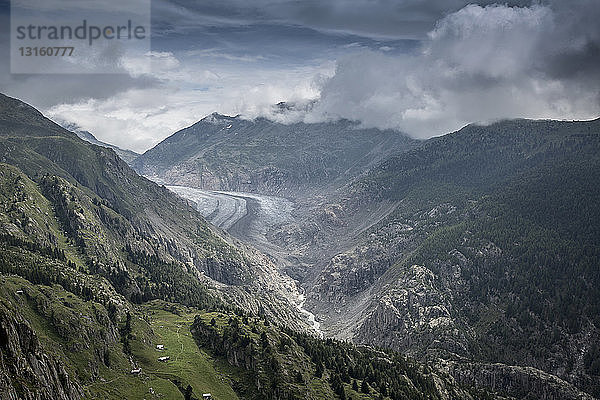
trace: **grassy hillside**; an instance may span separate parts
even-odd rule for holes
[[[40,395],[44,398],[57,398],[56,393],[65,394],[60,398],[145,399],[159,398],[180,399],[201,398],[203,393],[211,393],[216,400],[277,398],[282,399],[398,399],[402,398],[421,399],[456,398],[472,399],[469,392],[455,386],[451,380],[397,354],[330,341],[323,341],[276,326],[261,318],[221,312],[209,312],[172,303],[155,301],[136,306],[126,304],[116,315],[99,302],[84,299],[58,285],[34,284],[20,277],[1,274],[0,279],[0,337],[9,339],[2,342],[0,393],[13,393],[24,398]],[[51,365],[60,372],[56,384],[60,389],[53,388],[51,380],[44,381],[44,366],[36,358]],[[21,331],[21,337],[8,336],[14,327]],[[352,389],[354,381],[358,384],[359,390]],[[29,371],[26,375],[21,372],[24,366]]]

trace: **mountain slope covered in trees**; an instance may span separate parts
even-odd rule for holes
[[[518,376],[543,376],[542,372],[552,374],[595,396],[600,395],[600,377],[596,362],[600,337],[600,297],[597,289],[600,282],[600,211],[600,121],[572,122],[515,120],[484,126],[472,125],[450,135],[428,140],[420,147],[389,159],[312,210],[323,215],[336,209],[336,224],[320,215],[305,223],[303,228],[322,235],[318,242],[325,243],[345,235],[350,245],[331,256],[311,260],[316,270],[306,283],[310,309],[317,310],[326,331],[364,343],[382,344],[422,359],[450,359],[457,379],[488,384],[507,375],[512,376],[506,383],[518,397],[534,388]],[[367,218],[385,204],[390,212],[356,236],[356,221]],[[278,233],[297,232],[303,229],[286,227]],[[519,373],[509,372],[506,366],[518,366]],[[467,360],[473,364],[468,373],[464,367]],[[484,366],[502,362],[503,367]],[[483,377],[483,371],[496,371]],[[537,368],[535,373],[522,367]],[[555,393],[555,399],[567,396]]]
[[[204,296],[202,286],[210,286],[229,302],[237,306],[264,312],[279,319],[294,323],[293,282],[277,273],[275,266],[264,256],[240,244],[207,224],[199,214],[171,192],[137,175],[112,150],[90,144],[43,117],[39,112],[15,99],[2,96],[0,103],[0,160],[14,167],[5,166],[6,223],[1,232],[44,247],[52,246],[75,255],[69,260],[89,272],[105,276],[131,301],[137,302],[154,298],[186,302],[189,297]],[[22,199],[37,215],[37,224],[30,226],[26,219],[33,217],[23,208]],[[177,275],[182,279],[176,288],[168,280]]]

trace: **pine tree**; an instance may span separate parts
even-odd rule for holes
[[[184,395],[184,399],[187,400],[191,400],[192,398],[193,390],[190,384],[189,386],[189,383],[185,390]]]
[[[322,377],[324,370],[323,364],[320,362],[319,362],[316,364],[315,377],[320,378]]]
[[[368,384],[366,380],[366,379],[362,381],[361,390],[362,393],[368,394],[370,393],[370,389]]]
[[[261,334],[261,344],[264,350],[265,349],[269,346],[269,344],[268,337],[266,333],[266,332],[263,331]]]

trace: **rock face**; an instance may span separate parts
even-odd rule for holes
[[[17,315],[11,313],[4,309],[0,309],[0,394],[2,399],[13,400],[21,399],[28,400],[72,400],[82,398],[83,394],[82,388],[71,379],[60,359],[45,352],[41,345],[35,332],[27,322]]]
[[[412,265],[403,268],[398,272],[399,276],[396,281],[377,298],[374,305],[366,314],[362,323],[358,328],[355,339],[361,342],[369,342],[378,336],[386,347],[395,348],[415,356],[423,357],[422,349],[431,348],[443,349],[451,353],[465,355],[469,354],[468,341],[464,336],[469,334],[464,325],[460,324],[447,290],[436,275],[424,266]],[[392,334],[381,337],[381,331],[392,332]]]
[[[508,366],[501,364],[485,364],[446,362],[443,368],[460,384],[478,387],[485,387],[500,393],[509,393],[515,397],[523,399],[564,400],[594,400],[592,396],[581,391],[567,382],[545,372],[529,367]]]

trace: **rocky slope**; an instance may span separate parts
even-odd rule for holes
[[[326,335],[394,348],[423,360],[450,360],[456,364],[451,370],[457,380],[496,389],[501,381],[509,393],[519,398],[588,398],[599,393],[598,320],[597,266],[599,255],[598,174],[599,121],[582,122],[530,121],[504,121],[490,126],[469,126],[458,132],[430,140],[419,147],[392,157],[335,193],[295,199],[293,217],[272,225],[250,221],[245,228],[268,226],[267,232],[245,232],[236,227],[231,230],[275,257],[288,274],[301,281],[307,296],[306,308],[317,314]]]
[[[542,383],[531,386],[534,397],[565,398],[600,394],[596,360],[599,336],[597,274],[595,267],[600,259],[598,236],[598,160],[600,121],[571,122],[515,120],[484,126],[471,125],[457,132],[433,139],[388,159],[332,194],[307,196],[308,191],[295,198],[295,218],[270,227],[258,241],[252,234],[236,232],[275,257],[288,274],[302,282],[307,296],[306,308],[317,314],[327,335],[390,347],[425,360],[443,359],[483,366],[512,382],[528,379],[554,386],[566,383],[565,391],[544,389]],[[509,385],[513,394],[521,398],[528,386]],[[474,379],[479,371],[473,369],[470,382],[489,382],[488,378]],[[520,370],[515,365],[532,367]]]
[[[301,281],[307,296],[306,308],[317,314],[326,335],[394,348],[424,360],[446,359],[472,366],[470,382],[489,382],[489,378],[475,378],[483,364],[499,380],[506,378],[513,394],[519,398],[530,389],[523,381],[546,382],[532,385],[533,397],[570,398],[599,394],[598,321],[597,265],[599,258],[598,170],[600,122],[516,121],[504,121],[488,126],[471,125],[455,133],[427,141],[419,147],[391,157],[333,194],[294,198],[293,218],[268,227],[260,236],[232,229],[275,257],[288,274]],[[565,383],[565,391],[549,389]],[[548,383],[548,394],[542,387]]]
[[[600,122],[508,121],[486,127],[470,126],[453,134],[429,140],[419,148],[391,158],[328,200],[313,206],[314,217],[296,226],[285,226],[272,235],[282,247],[291,242],[295,249],[310,248],[299,256],[315,268],[305,276],[309,308],[318,315],[327,334],[364,343],[382,344],[424,359],[470,360],[485,363],[504,363],[504,368],[489,367],[496,379],[539,381],[544,374],[508,366],[527,366],[558,377],[551,386],[565,381],[572,385],[563,392],[544,389],[542,384],[530,387],[533,398],[576,398],[600,394],[600,377],[593,361],[597,355],[600,328],[597,266],[600,259],[600,215],[596,206],[600,200],[599,183]],[[489,378],[476,378],[483,370],[481,364],[471,364],[470,382],[490,382]],[[510,385],[512,394],[520,398],[528,390]],[[363,230],[358,221],[372,220],[372,225]],[[311,246],[301,232],[312,232]],[[383,218],[377,210],[383,208],[388,211]],[[514,378],[531,373],[530,378]]]
[[[0,100],[0,150],[2,195],[4,199],[0,213],[0,234],[9,239],[14,238],[43,248],[57,248],[67,253],[67,259],[77,268],[107,277],[128,300],[137,302],[154,298],[163,298],[198,305],[207,300],[209,291],[216,291],[227,303],[256,312],[260,310],[278,320],[300,326],[294,301],[297,294],[294,282],[277,272],[276,268],[266,257],[207,224],[201,216],[185,202],[166,189],[138,176],[112,150],[90,144],[43,117],[40,113],[17,100],[2,96]],[[177,275],[181,284],[174,288],[171,281]]]
[[[310,124],[301,123],[286,125],[259,118],[253,121],[213,113],[191,126],[175,133],[136,159],[133,166],[139,173],[159,182],[203,189],[251,192],[291,197],[309,191],[323,191],[330,187],[337,187],[384,159],[388,155],[414,147],[418,143],[397,131],[361,128],[357,123],[346,121]]]
[[[13,310],[9,312],[0,309],[0,347],[2,351],[0,355],[0,393],[3,399],[11,400],[22,399],[48,399],[52,398],[61,400],[81,398],[82,390],[80,386],[70,378],[62,361],[45,353],[35,332],[26,320]]]

